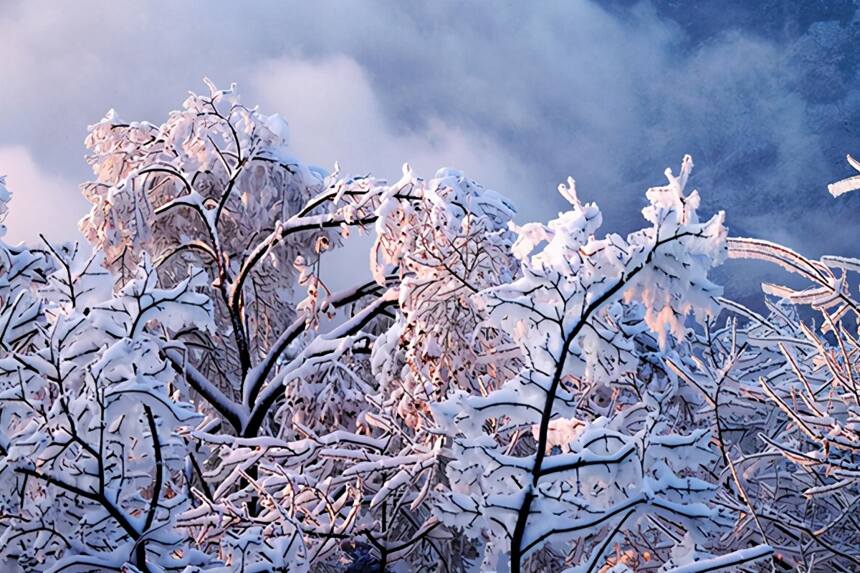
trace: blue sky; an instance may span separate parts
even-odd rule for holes
[[[49,3],[38,0],[0,0],[0,104],[0,168],[15,196],[8,225],[12,239],[32,239],[42,229],[55,239],[73,238],[76,220],[86,211],[76,185],[89,176],[82,143],[87,126],[115,107],[124,119],[161,122],[189,90],[203,90],[203,75],[222,85],[237,81],[247,103],[258,103],[265,113],[279,112],[290,121],[293,147],[306,161],[329,168],[337,159],[347,172],[396,177],[404,160],[428,176],[441,166],[462,167],[471,177],[515,199],[522,221],[550,218],[565,205],[554,188],[569,175],[576,178],[581,196],[600,202],[608,230],[626,231],[637,225],[646,187],[663,182],[662,172],[690,152],[697,163],[692,182],[701,191],[705,210],[727,209],[731,233],[778,240],[809,254],[860,255],[860,193],[831,199],[825,185],[850,173],[844,154],[860,155],[860,12],[854,0],[778,2],[774,0],[555,2],[252,2]],[[727,274],[723,281],[753,284],[761,269]]]

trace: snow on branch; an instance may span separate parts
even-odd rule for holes
[[[860,175],[856,175],[828,185],[828,190],[833,197],[838,197],[846,193],[860,189]],[[860,172],[860,161],[858,161],[850,155],[847,155],[847,161],[856,171]]]

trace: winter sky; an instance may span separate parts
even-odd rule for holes
[[[608,230],[627,231],[637,225],[646,187],[664,182],[663,169],[677,166],[685,152],[693,155],[696,165],[693,182],[703,195],[705,211],[726,209],[731,233],[778,240],[809,254],[860,255],[860,193],[831,199],[825,184],[850,174],[844,155],[860,153],[860,9],[854,0],[709,0],[518,2],[146,2],[0,0],[0,172],[15,195],[7,225],[12,239],[31,240],[40,231],[57,240],[75,238],[76,222],[87,210],[76,186],[89,177],[82,144],[87,128],[112,107],[125,119],[159,122],[180,105],[188,90],[205,91],[204,75],[224,86],[237,81],[245,102],[288,118],[293,148],[306,162],[330,168],[337,159],[345,172],[397,177],[404,160],[429,177],[441,166],[453,166],[515,200],[522,221],[551,218],[565,204],[554,188],[572,174],[583,198],[600,202]]]

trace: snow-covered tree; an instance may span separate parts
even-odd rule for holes
[[[146,572],[167,562],[200,561],[202,557],[189,550],[187,535],[174,527],[176,515],[188,505],[185,464],[192,452],[179,431],[202,417],[191,404],[181,400],[175,386],[175,374],[163,357],[164,339],[153,332],[172,332],[191,327],[206,331],[210,325],[211,304],[207,296],[197,292],[203,272],[196,273],[168,289],[159,288],[155,270],[145,256],[132,279],[112,297],[108,274],[100,267],[98,254],[82,259],[75,245],[57,248],[47,243],[45,250],[3,249],[11,263],[4,277],[11,285],[3,301],[10,306],[4,317],[3,355],[0,359],[0,405],[2,452],[0,468],[4,528],[0,542],[3,556],[15,558],[24,568],[111,570],[130,562]],[[29,271],[23,269],[20,261],[28,261]]]
[[[193,94],[162,124],[121,121],[114,111],[90,128],[87,143],[95,179],[82,187],[92,209],[80,224],[90,248],[69,244],[7,245],[0,229],[0,557],[28,571],[299,571],[710,571],[729,568],[851,571],[860,564],[856,510],[858,481],[858,306],[848,276],[860,268],[858,261],[832,256],[814,262],[776,244],[728,237],[722,213],[700,220],[698,192],[685,192],[693,163],[688,156],[666,185],[647,190],[644,228],[628,235],[600,234],[601,211],[579,199],[572,180],[558,189],[571,207],[549,223],[516,224],[512,203],[451,168],[423,180],[406,165],[396,183],[313,168],[291,155],[286,121],[243,104],[236,91],[208,85],[207,94]],[[727,255],[773,261],[814,283],[807,291],[766,285],[768,317],[730,301],[708,275]],[[326,282],[331,254],[357,235],[370,235],[369,279],[337,291]],[[0,217],[5,217],[10,196],[0,179]],[[854,188],[851,178],[833,187],[835,196]],[[822,315],[813,323],[806,306]]]
[[[853,506],[860,497],[857,459],[860,437],[858,432],[860,360],[857,331],[860,310],[848,274],[860,271],[860,260],[826,256],[815,262],[781,245],[754,239],[729,239],[731,257],[770,261],[807,280],[811,286],[800,290],[765,283],[768,313],[766,317],[727,299],[721,301],[732,316],[722,325],[713,324],[699,338],[696,351],[687,365],[672,364],[678,374],[700,390],[719,439],[721,458],[717,473],[724,482],[720,503],[737,514],[738,522],[725,543],[741,546],[758,538],[780,549],[774,560],[786,569],[809,571],[822,570],[851,571],[860,566],[860,555],[857,551],[860,528]]]
[[[707,279],[707,269],[720,263],[726,250],[722,213],[701,224],[697,215],[698,193],[683,194],[692,164],[687,156],[677,177],[667,171],[669,185],[648,190],[650,205],[642,211],[651,226],[623,238],[613,234],[597,238],[602,216],[595,203],[582,204],[571,181],[559,189],[573,207],[548,224],[531,224],[520,227],[513,249],[521,262],[521,278],[479,294],[494,325],[509,333],[521,348],[525,366],[501,387],[483,397],[462,393],[435,407],[454,435],[453,459],[447,466],[452,491],[443,497],[438,510],[446,521],[464,528],[473,538],[486,541],[486,566],[520,571],[529,556],[546,547],[542,559],[567,561],[585,572],[598,569],[619,533],[632,528],[658,547],[662,538],[690,536],[697,542],[721,519],[718,512],[704,503],[715,487],[698,477],[713,458],[707,431],[699,429],[678,433],[677,383],[662,361],[687,334],[686,316],[692,312],[702,319],[712,308],[711,298],[720,290]]]

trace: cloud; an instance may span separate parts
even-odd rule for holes
[[[264,62],[256,69],[249,85],[251,91],[264,109],[276,110],[287,118],[290,124],[291,144],[300,156],[330,169],[336,160],[345,174],[370,174],[393,181],[400,177],[402,164],[407,161],[418,174],[429,178],[441,167],[452,167],[465,171],[467,175],[514,197],[527,198],[522,189],[524,169],[489,137],[447,123],[439,117],[425,116],[419,128],[400,127],[387,115],[365,71],[352,59],[343,55],[307,60],[284,58]]]
[[[846,233],[815,234],[810,216],[817,211],[834,215],[841,209],[860,214],[860,200],[832,201],[826,194],[826,185],[835,175],[842,157],[860,135],[843,127],[860,118],[857,91],[832,88],[846,85],[845,77],[860,87],[858,68],[845,57],[845,67],[835,71],[822,64],[840,60],[835,55],[853,52],[858,29],[836,21],[812,25],[799,36],[765,36],[750,29],[731,27],[711,33],[701,42],[671,17],[673,13],[645,3],[613,10],[594,2],[498,6],[433,4],[386,16],[384,33],[374,27],[336,25],[329,36],[353,55],[373,79],[387,112],[406,124],[420,124],[425,114],[437,114],[472,131],[482,132],[528,167],[532,197],[545,207],[544,218],[564,205],[552,192],[557,182],[573,174],[584,197],[598,199],[612,228],[628,229],[640,223],[638,211],[644,189],[661,181],[664,167],[677,165],[684,153],[692,153],[696,161],[693,183],[701,188],[706,210],[729,209],[729,222],[736,231],[773,238],[790,233],[811,251],[851,249]],[[360,41],[382,35],[383,41]]]
[[[6,175],[6,186],[13,193],[9,212],[6,219],[7,235],[3,239],[12,243],[38,240],[39,233],[44,234],[49,240],[56,241],[66,240],[78,236],[75,213],[84,213],[86,201],[80,196],[77,185],[59,176],[43,172],[26,148],[18,146],[1,146],[0,151],[0,174]]]

